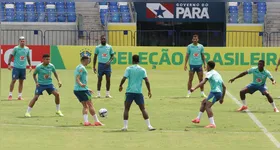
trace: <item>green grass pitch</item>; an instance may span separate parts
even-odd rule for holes
[[[83,120],[81,112],[81,106],[73,93],[74,78],[72,70],[57,70],[63,85],[59,90],[61,98],[61,109],[66,117],[59,117],[55,115],[55,105],[53,96],[48,96],[46,92],[39,99],[32,111],[32,118],[25,118],[23,117],[30,99],[33,97],[35,85],[32,78],[32,74],[27,74],[27,79],[24,84],[23,101],[14,100],[9,102],[7,99],[9,85],[11,78],[11,72],[2,68],[1,85],[0,118],[0,150],[75,150],[79,149],[84,150],[90,149],[111,150],[122,150],[126,149],[141,150],[149,149],[154,150],[186,149],[193,150],[234,150],[238,149],[243,150],[277,150],[276,146],[269,139],[250,118],[246,113],[240,113],[235,111],[239,107],[230,97],[226,96],[224,104],[216,103],[213,108],[217,129],[205,129],[204,126],[209,124],[206,112],[204,113],[200,125],[195,125],[190,121],[197,116],[201,100],[200,94],[199,90],[194,92],[191,98],[185,98],[187,92],[186,88],[187,84],[188,73],[183,71],[169,71],[147,70],[151,85],[153,97],[148,100],[146,86],[143,84],[143,91],[146,98],[146,106],[152,125],[158,130],[151,132],[147,131],[147,128],[140,112],[136,104],[133,104],[130,112],[128,132],[119,132],[123,125],[122,115],[123,111],[124,91],[122,93],[118,92],[118,86],[124,72],[124,70],[114,70],[112,75],[111,90],[112,99],[93,99],[94,105],[97,111],[101,108],[106,108],[109,112],[107,118],[99,118],[106,125],[103,127],[85,127],[80,124]],[[279,142],[280,140],[280,120],[279,113],[274,113],[272,107],[260,93],[256,91],[255,95],[247,95],[247,102],[250,110]],[[232,85],[226,82],[231,78],[240,72],[226,72],[220,71],[225,82],[228,90],[232,95],[239,99],[239,90],[251,82],[252,76],[249,75],[236,81]],[[280,107],[280,102],[277,98],[280,94],[279,89],[279,85],[273,86],[268,79],[267,85],[278,107]],[[89,85],[95,92],[97,79],[95,74],[89,71]],[[105,96],[105,80],[103,80],[102,89],[102,96]],[[280,82],[278,73],[272,72],[276,80]],[[205,87],[205,93],[209,94],[209,82]],[[16,84],[13,96],[17,97],[17,84]],[[196,76],[193,84],[197,84]],[[58,86],[55,80],[54,85]],[[94,120],[89,116],[90,121]]]

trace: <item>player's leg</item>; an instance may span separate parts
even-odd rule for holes
[[[200,67],[196,69],[198,69],[197,74],[199,81],[200,83],[203,79],[203,71],[202,66]],[[200,87],[201,91],[201,97],[207,98],[205,97],[207,97],[204,92],[204,86],[202,86]]]
[[[26,69],[19,69],[19,79],[18,94],[18,100],[23,100],[22,96],[23,86],[24,81],[26,78]]]
[[[131,105],[134,99],[134,97],[132,93],[127,93],[125,94],[124,109],[123,117],[124,127],[123,126],[122,131],[127,131],[128,127],[129,109],[130,110]]]
[[[19,79],[19,72],[17,68],[13,68],[12,73],[12,80],[10,84],[10,90],[8,98],[8,100],[12,100],[12,94],[14,87],[15,83],[17,82],[15,81]]]
[[[83,107],[82,112],[84,120],[84,126],[90,126],[91,125],[88,119],[88,106],[86,102],[87,101],[82,101],[78,98],[81,103]],[[75,94],[76,96],[76,93]]]
[[[142,115],[148,127],[149,131],[152,131],[156,129],[154,128],[153,128],[150,122],[148,114],[145,108],[144,99],[143,95],[141,94],[135,94],[135,101],[142,113]]]
[[[56,114],[59,116],[63,117],[64,116],[61,111],[60,108],[60,95],[57,90],[53,87],[53,84],[52,87],[47,89],[47,91],[49,94],[53,94],[55,98],[56,108]]]
[[[25,117],[31,117],[31,114],[30,114],[33,107],[38,99],[40,95],[39,93],[36,93],[32,100],[30,101],[26,112],[25,115]]]
[[[266,87],[264,87],[259,90],[263,93],[262,94],[266,96],[268,101],[272,106],[274,110],[274,112],[279,112],[279,111],[276,106],[274,101],[273,100],[272,96],[270,94],[266,89]]]
[[[248,85],[240,91],[240,98],[242,103],[242,107],[241,107],[236,111],[242,111],[248,109],[246,101],[246,94],[248,93],[252,94],[257,90],[255,86],[251,84]]]
[[[111,82],[110,84],[111,76],[111,72],[106,72],[105,76],[106,74],[106,98],[112,98],[110,94],[110,88]]]
[[[102,124],[99,120],[97,115],[96,114],[95,110],[93,106],[93,104],[91,100],[92,99],[90,99],[86,101],[86,103],[89,109],[89,111],[93,118],[95,122],[94,123],[95,126],[102,126],[105,124]]]
[[[102,80],[103,74],[99,73],[98,74],[97,90],[97,98],[100,98],[101,96],[100,89],[101,91]]]
[[[202,115],[206,108],[205,109],[206,103],[206,99],[204,99],[201,103],[200,110],[197,117],[191,121],[194,123],[200,123],[200,118],[201,120]]]
[[[206,100],[205,108],[207,109],[205,109],[207,113],[210,123],[207,127],[206,125],[206,128],[216,128],[216,126],[214,120],[212,109],[213,108],[211,108],[214,103],[212,103],[212,102],[208,100],[207,102]]]
[[[194,73],[196,72],[192,71],[191,65],[190,67],[191,71],[190,69],[189,74],[188,87],[188,92],[187,97],[190,97],[191,93],[190,89],[192,88],[192,83],[194,75]]]

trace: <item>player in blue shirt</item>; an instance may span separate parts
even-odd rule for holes
[[[91,98],[91,94],[94,92],[87,87],[88,79],[88,73],[85,67],[89,64],[89,57],[85,56],[84,55],[81,59],[81,64],[78,65],[75,70],[74,75],[75,77],[74,93],[80,102],[83,106],[83,111],[82,109],[84,120],[84,126],[92,126],[90,125],[98,126],[102,126],[103,124],[99,121],[92,103]],[[95,122],[93,123],[95,124],[91,124],[88,119],[88,109]]]
[[[240,92],[240,97],[243,105],[242,107],[238,109],[238,111],[242,111],[248,109],[245,98],[247,97],[245,95],[248,93],[252,94],[257,91],[260,91],[262,94],[263,95],[267,97],[268,101],[272,106],[274,110],[274,112],[279,112],[279,111],[276,106],[271,95],[269,93],[266,86],[266,79],[269,78],[272,82],[273,85],[277,83],[276,82],[273,78],[270,72],[264,68],[265,64],[264,60],[259,60],[258,65],[258,67],[252,67],[252,68],[248,70],[243,72],[234,78],[230,79],[229,82],[231,83],[235,81],[235,80],[244,76],[248,74],[253,74],[253,81],[243,89]]]
[[[138,65],[139,61],[139,56],[137,55],[133,55],[132,59],[133,63],[133,65],[126,68],[126,70],[123,79],[122,78],[119,88],[120,93],[123,89],[123,85],[125,82],[127,78],[128,80],[128,86],[126,90],[126,96],[124,104],[124,112],[123,116],[124,122],[124,126],[121,131],[127,131],[128,127],[128,123],[129,111],[131,105],[134,100],[137,105],[138,105],[141,111],[150,132],[156,129],[152,127],[150,123],[149,117],[145,108],[144,102],[144,98],[142,92],[142,82],[144,79],[148,90],[148,97],[151,98],[152,96],[151,92],[150,85],[147,75],[146,70]]]
[[[204,111],[206,110],[210,123],[207,127],[206,125],[205,128],[216,128],[216,126],[214,120],[212,109],[211,107],[218,101],[219,101],[221,105],[223,103],[226,90],[226,86],[224,84],[221,76],[218,72],[214,70],[215,66],[215,62],[213,61],[209,61],[207,64],[207,71],[206,78],[201,82],[194,88],[191,88],[191,92],[195,91],[198,88],[202,86],[208,81],[209,81],[211,89],[211,91],[207,98],[202,101],[201,104],[200,111],[197,117],[193,120],[191,121],[194,123],[200,123],[200,119]]]
[[[113,61],[114,57],[114,52],[111,45],[107,44],[105,35],[101,36],[101,44],[97,46],[96,45],[95,53],[93,61],[93,70],[95,74],[96,72],[96,62],[98,58],[98,74],[97,93],[97,98],[100,98],[101,96],[100,90],[101,88],[102,78],[104,74],[106,77],[106,98],[111,98],[110,91],[110,87],[111,69],[111,62]]]
[[[60,97],[58,92],[54,86],[52,82],[52,73],[53,73],[58,82],[59,89],[62,86],[57,73],[53,64],[50,63],[50,58],[49,54],[44,54],[43,57],[43,61],[41,64],[37,65],[35,70],[33,74],[33,78],[36,84],[35,95],[29,104],[27,110],[25,114],[25,117],[31,117],[31,114],[30,114],[33,107],[38,99],[40,95],[43,95],[43,91],[46,91],[49,95],[53,94],[55,98],[56,108],[56,114],[62,117],[64,116],[61,111],[60,108]],[[38,73],[38,81],[36,76]]]
[[[190,68],[189,73],[188,88],[188,92],[187,97],[190,97],[191,93],[190,88],[191,90],[193,78],[196,72],[200,83],[203,79],[203,69],[202,65],[204,65],[204,69],[206,67],[205,60],[204,51],[204,49],[203,45],[198,43],[199,39],[198,35],[194,33],[192,41],[193,43],[188,45],[187,48],[187,53],[186,53],[184,69],[186,72],[187,68],[187,64],[189,61]],[[207,97],[204,92],[204,86],[202,86],[200,87],[201,91],[201,97]]]
[[[32,69],[30,55],[30,49],[26,46],[25,45],[25,39],[22,35],[19,39],[20,44],[17,46],[15,46],[12,52],[9,57],[8,64],[8,69],[11,70],[11,62],[13,57],[14,59],[14,65],[12,73],[12,80],[10,84],[10,90],[8,98],[8,100],[12,100],[12,95],[14,87],[16,80],[19,80],[18,91],[18,100],[23,100],[22,95],[23,87],[23,83],[26,78],[26,66],[28,61],[30,71],[31,73]]]

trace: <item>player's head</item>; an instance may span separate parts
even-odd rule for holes
[[[48,54],[44,54],[42,58],[43,58],[43,63],[44,65],[48,65],[50,62],[50,55]]]
[[[263,70],[263,69],[265,65],[265,61],[263,60],[259,60],[258,64],[258,68],[259,70]]]
[[[104,35],[102,35],[100,39],[101,40],[101,44],[104,45],[106,45],[106,36]]]
[[[194,34],[192,40],[192,42],[196,44],[197,42],[198,44],[199,38],[198,34]]]
[[[134,55],[133,54],[132,59],[133,64],[138,64],[139,62],[139,55]]]
[[[207,71],[209,71],[215,68],[215,62],[213,61],[208,61],[207,64]]]
[[[84,56],[82,57],[81,58],[81,63],[85,66],[87,66],[89,64],[89,60],[90,60],[88,56]]]
[[[24,36],[20,36],[19,39],[20,46],[24,46],[25,44],[25,37]]]

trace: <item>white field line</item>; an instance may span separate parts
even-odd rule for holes
[[[263,132],[277,148],[280,148],[280,144],[278,140],[268,131],[265,127],[257,118],[248,108],[246,111],[246,112],[251,119]],[[226,93],[227,95],[228,96],[239,106],[241,107],[242,105],[231,93],[227,91]]]

